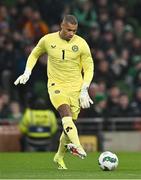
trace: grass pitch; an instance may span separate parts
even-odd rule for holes
[[[84,159],[86,160],[82,160],[77,157],[72,156],[71,154],[67,153],[65,160],[68,170],[58,170],[53,162],[54,153],[0,153],[0,179],[141,179],[141,153],[137,152],[131,153],[127,152],[121,153],[116,153],[119,159],[119,164],[118,168],[114,171],[103,171],[99,168],[98,163],[98,161],[99,153],[89,153],[87,158]]]

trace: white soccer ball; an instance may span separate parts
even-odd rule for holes
[[[118,165],[118,161],[119,163],[117,155],[109,151],[104,151],[106,152],[101,153],[98,160],[99,161],[99,165],[101,169],[107,171],[105,170],[110,171],[116,169]]]

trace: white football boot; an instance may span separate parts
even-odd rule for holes
[[[87,155],[83,148],[81,146],[79,147],[72,143],[68,143],[70,144],[66,144],[65,146],[70,152],[72,154],[81,158],[82,159],[84,159]]]

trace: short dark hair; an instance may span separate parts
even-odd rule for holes
[[[66,23],[70,23],[75,25],[79,23],[78,22],[75,16],[73,15],[67,14],[69,15],[65,15],[63,19],[63,22]]]

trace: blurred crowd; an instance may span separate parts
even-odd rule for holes
[[[6,118],[13,119],[17,121],[20,119],[25,108],[30,105],[30,99],[35,99],[40,97],[45,99],[49,109],[53,109],[54,110],[50,102],[46,86],[47,77],[46,76],[46,61],[47,55],[43,55],[38,61],[38,65],[34,68],[32,76],[27,85],[15,87],[13,83],[18,76],[23,73],[26,61],[29,54],[40,38],[46,34],[60,29],[60,23],[64,14],[73,14],[77,17],[79,24],[78,34],[85,38],[90,47],[95,64],[95,75],[89,90],[91,97],[94,101],[94,105],[89,109],[81,112],[80,117],[132,117],[136,117],[141,115],[141,15],[140,11],[141,7],[141,0],[66,0],[41,0],[43,1],[37,0],[1,0],[0,3],[0,118]]]

